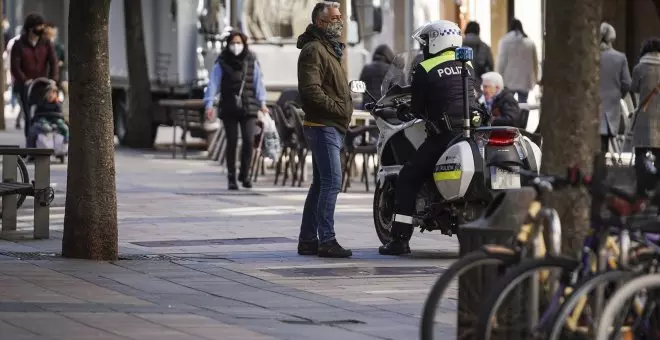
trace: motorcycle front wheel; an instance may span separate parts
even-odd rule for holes
[[[394,186],[391,180],[385,180],[382,184],[378,183],[374,193],[373,206],[373,216],[375,229],[378,237],[382,244],[384,245],[388,243],[392,240],[391,232],[392,222],[394,215]]]

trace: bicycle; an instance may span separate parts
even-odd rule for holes
[[[22,157],[18,156],[16,157],[17,167],[17,183],[30,184],[30,179],[28,169],[26,164]],[[20,194],[17,197],[17,209],[19,209],[24,203],[28,195]],[[2,210],[0,207],[0,219],[2,216]]]
[[[656,290],[660,289],[660,274],[655,273],[638,277],[629,281],[614,293],[605,307],[595,333],[595,340],[603,340],[616,339],[610,333],[615,330],[614,336],[618,336],[624,329],[626,338],[632,337],[644,339],[657,339],[660,335],[660,312],[658,304],[658,298],[660,298]],[[633,321],[631,326],[621,327],[627,316],[632,304],[636,305],[633,312],[638,316],[642,316]],[[644,305],[641,309],[639,305]],[[622,310],[625,314],[621,314]]]
[[[588,336],[593,335],[597,320],[599,320],[606,296],[610,296],[618,289],[621,284],[638,276],[646,274],[660,255],[660,246],[656,245],[657,239],[653,237],[649,237],[647,233],[658,230],[658,220],[654,219],[648,223],[635,227],[631,224],[627,226],[621,226],[621,232],[619,232],[619,253],[614,255],[619,258],[616,262],[613,257],[607,258],[601,255],[599,262],[607,261],[607,270],[601,271],[577,284],[561,306],[559,311],[553,321],[548,340],[556,340],[563,339],[573,336]],[[632,242],[638,243],[638,247],[632,248],[628,245]],[[637,310],[641,310],[642,306],[637,306]]]
[[[624,237],[620,248],[611,236],[608,228],[602,227],[612,224],[621,226],[627,217],[642,210],[643,206],[636,198],[617,188],[605,185],[599,180],[583,176],[578,182],[588,186],[594,199],[594,207],[601,207],[600,200],[604,198],[617,198],[607,203],[608,209],[615,215],[614,222],[599,218],[600,210],[592,209],[592,221],[589,234],[584,241],[584,246],[579,259],[562,256],[547,256],[543,258],[528,259],[512,269],[500,279],[490,292],[484,308],[479,314],[476,330],[479,339],[487,340],[491,338],[491,332],[495,331],[499,334],[505,332],[509,338],[519,334],[525,339],[537,338],[546,340],[546,332],[551,326],[561,306],[561,299],[568,295],[580,279],[587,277],[593,272],[604,272],[611,261],[604,253],[627,254],[629,249],[629,238]],[[520,312],[520,306],[529,307],[527,311],[521,311],[530,325],[521,327],[522,322],[514,321],[509,323],[503,322],[503,318],[497,313],[501,307],[506,307],[505,303],[512,303],[516,306],[512,309]],[[529,278],[533,279],[526,287],[531,295],[524,303],[518,296],[525,291],[523,282]],[[594,262],[594,254],[600,255],[598,261]],[[514,293],[514,297],[506,299],[510,293]],[[507,329],[508,324],[512,330]],[[625,228],[622,233],[626,234]]]
[[[535,173],[522,171],[532,177],[531,184],[535,191],[535,196],[528,208],[526,220],[510,246],[494,244],[484,246],[480,249],[464,255],[461,259],[451,265],[438,279],[432,288],[426,300],[421,321],[420,334],[422,340],[433,340],[436,312],[448,289],[453,286],[454,280],[458,280],[473,269],[490,270],[492,266],[498,272],[520,263],[522,259],[532,256],[543,257],[548,251],[553,254],[559,254],[561,242],[561,224],[557,212],[547,205],[545,197],[548,192],[561,189],[575,185],[575,180],[577,180],[575,168],[569,168],[567,177],[547,176],[539,176]],[[496,197],[484,213],[486,218],[493,214],[496,209],[500,208],[506,194],[505,192]],[[478,294],[471,292],[463,297],[471,299],[479,299]],[[470,338],[471,334],[460,334],[457,339]],[[551,237],[548,241],[544,236],[544,228]],[[475,315],[472,311],[467,311],[465,315]],[[466,325],[466,329],[473,328]]]

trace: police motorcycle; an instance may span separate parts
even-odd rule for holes
[[[367,92],[365,82],[351,81],[350,86],[352,93],[366,93],[375,103],[366,103],[365,108],[374,118],[379,130],[377,149],[379,166],[373,204],[373,217],[377,234],[384,245],[392,239],[390,235],[394,214],[394,190],[400,170],[416,151],[429,134],[441,133],[445,130],[461,130],[461,134],[455,138],[437,162],[434,170],[418,194],[413,224],[423,232],[437,230],[446,235],[457,234],[459,225],[477,219],[498,190],[515,189],[522,186],[520,175],[500,169],[494,164],[506,164],[514,169],[518,167],[538,172],[541,165],[541,149],[515,127],[490,127],[490,116],[483,110],[474,111],[468,107],[467,97],[468,74],[466,65],[472,58],[472,50],[468,48],[458,48],[455,55],[462,63],[464,72],[455,68],[446,68],[442,72],[459,72],[463,75],[464,101],[464,119],[459,122],[451,122],[445,118],[446,126],[437,126],[422,117],[413,117],[410,110],[412,70],[422,60],[420,52],[412,51],[397,55],[390,67],[381,86],[382,98],[376,99]]]

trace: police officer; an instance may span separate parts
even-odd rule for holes
[[[464,111],[463,102],[464,94],[461,73],[462,65],[460,61],[455,60],[455,50],[463,45],[463,41],[460,28],[452,21],[441,20],[428,23],[417,29],[412,36],[421,45],[424,60],[415,66],[412,77],[410,113],[434,123],[438,128],[444,124],[443,113],[449,119],[454,131],[446,131],[436,134],[431,133],[418,149],[411,161],[401,169],[395,188],[395,213],[391,231],[392,240],[378,249],[381,255],[400,255],[410,253],[409,241],[413,232],[413,215],[415,211],[417,195],[423,184],[432,174],[437,161],[447,148],[451,140],[460,132]],[[468,83],[469,103],[474,103],[474,90],[473,69],[468,65],[470,75]]]

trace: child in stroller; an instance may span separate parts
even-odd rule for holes
[[[39,78],[30,83],[27,96],[28,100],[28,107],[30,111],[31,123],[28,138],[28,147],[48,148],[53,149],[56,157],[63,163],[64,159],[68,152],[69,132],[68,126],[64,118],[61,103],[59,102],[58,89],[55,83],[50,79]]]

